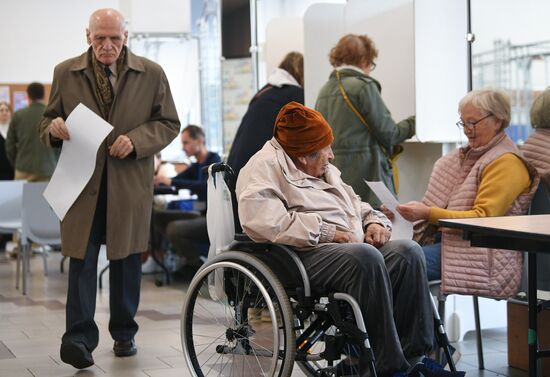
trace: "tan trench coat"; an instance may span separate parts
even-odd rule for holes
[[[107,255],[110,260],[123,258],[131,254],[147,250],[153,191],[153,155],[160,151],[178,135],[180,124],[167,80],[162,68],[157,64],[128,52],[125,67],[117,78],[116,95],[107,120],[114,128],[98,150],[95,169],[92,177],[66,215],[61,225],[63,255],[78,258],[84,258],[95,210],[103,168],[107,167],[106,238]],[[65,119],[78,104],[82,103],[97,114],[101,114],[95,94],[96,83],[89,58],[92,52],[90,48],[86,53],[60,63],[55,69],[49,102],[40,125],[40,133],[43,143],[52,146],[61,146],[61,141],[50,138],[49,127],[51,120],[59,116]],[[136,153],[124,159],[108,157],[107,146],[112,144],[119,135],[126,135],[132,140]]]

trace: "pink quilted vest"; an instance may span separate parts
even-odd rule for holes
[[[539,174],[542,179],[550,186],[550,154],[549,150],[550,142],[550,129],[544,129],[536,129],[536,131],[528,137],[521,149],[524,156],[527,161],[532,164]]]
[[[442,293],[472,295],[494,298],[507,298],[516,294],[520,284],[523,266],[523,253],[507,250],[470,247],[470,242],[462,239],[462,231],[452,229],[442,228]],[[459,149],[439,159],[434,166],[423,202],[427,205],[453,210],[470,210],[473,206],[481,179],[482,173],[486,166],[506,153],[513,153],[525,162],[521,153],[509,138],[502,132],[495,136],[487,145],[474,149],[467,147]],[[526,162],[532,181],[531,190],[526,194],[521,194],[513,203],[506,215],[526,215],[531,200],[538,185],[538,176],[532,167]],[[415,239],[420,239],[428,228],[425,223],[415,224]]]

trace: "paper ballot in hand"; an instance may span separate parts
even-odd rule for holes
[[[383,204],[394,213],[394,218],[392,221],[392,228],[391,240],[406,239],[412,239],[413,233],[413,225],[402,217],[396,210],[396,207],[399,203],[385,185],[379,181],[373,182],[364,180],[365,182]]]
[[[84,105],[80,103],[69,115],[65,122],[70,134],[70,140],[64,140],[59,160],[49,183],[44,192],[44,196],[61,221],[82,191],[94,172],[97,152],[100,145],[113,128],[112,126]]]

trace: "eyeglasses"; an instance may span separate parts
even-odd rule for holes
[[[370,67],[372,72],[376,67],[376,63],[372,62],[374,63],[371,63],[371,66]]]
[[[465,128],[470,129],[474,129],[476,125],[480,123],[482,121],[494,115],[491,113],[489,113],[489,114],[476,121],[472,122],[471,121],[465,122],[462,119],[455,123],[459,129]]]

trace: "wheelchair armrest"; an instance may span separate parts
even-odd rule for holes
[[[254,241],[250,238],[248,236],[246,233],[236,233],[234,239],[235,241],[246,242],[252,242]]]

